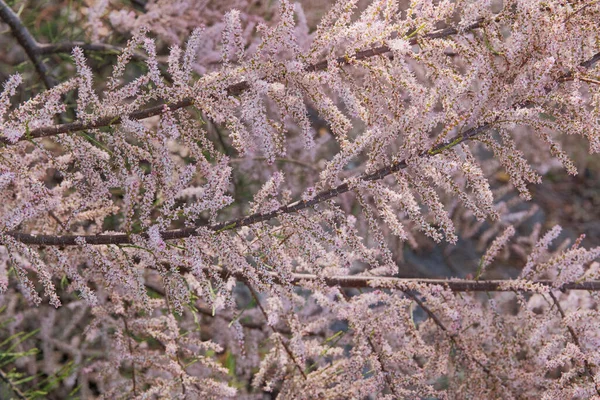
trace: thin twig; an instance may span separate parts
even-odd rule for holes
[[[589,377],[594,384],[597,394],[600,395],[600,388],[594,378],[594,374],[593,370],[596,366],[588,362],[588,360],[584,357],[584,366],[586,375]],[[574,329],[566,322],[565,323],[574,344],[583,352],[578,336]],[[552,299],[554,304],[557,308],[562,320],[565,321],[566,315],[560,303],[554,294],[550,290],[549,294]]]
[[[97,119],[93,122],[77,121],[51,126],[38,128],[31,130],[27,137],[21,137],[19,140],[33,139],[58,135],[59,134],[76,132],[119,124],[123,121],[121,116],[108,116]],[[170,104],[161,104],[133,112],[129,115],[129,119],[136,120],[144,119],[164,113],[167,105],[169,110],[174,110],[184,108],[193,104],[193,99],[186,99]],[[0,142],[8,145],[12,144],[5,137],[1,137]]]
[[[74,47],[79,47],[85,51],[105,52],[118,54],[122,53],[124,49],[121,47],[103,43],[90,43],[75,41],[77,42],[64,42],[44,44],[38,43],[37,46],[37,54],[71,53]],[[138,55],[146,58],[148,56]]]
[[[184,375],[186,368],[179,356],[179,350],[175,350],[175,356],[177,361],[181,368],[182,372],[180,376],[181,383],[182,389],[182,393],[185,399],[187,390],[185,384]],[[168,294],[165,292],[165,302],[169,315],[173,315]],[[177,336],[175,338],[175,342],[177,346],[177,349],[181,349],[178,338],[179,338],[179,332],[177,332]]]
[[[596,0],[595,1],[591,1],[583,6],[577,10],[568,15],[563,22],[565,23],[567,22],[573,17],[587,8],[599,2]]]
[[[387,369],[384,363],[383,356],[377,349],[373,341],[369,335],[365,334],[368,343],[375,356],[381,367],[381,371],[383,372],[384,378],[390,389],[392,393],[396,398],[400,398],[396,390],[394,383],[392,379],[391,374]],[[344,291],[340,291],[346,303],[349,303],[350,299]],[[353,329],[359,334],[362,333],[354,328]]]
[[[470,353],[462,347],[458,340],[458,335],[455,333],[451,333],[433,311],[427,306],[424,303],[417,294],[411,291],[403,291],[406,295],[408,297],[415,301],[427,314],[432,320],[444,333],[457,349],[461,351],[465,357],[478,365],[485,373],[489,377],[499,382],[501,386],[509,390],[509,389],[505,384],[502,379],[494,375],[488,367],[474,357],[472,357]]]
[[[4,371],[0,369],[0,379],[1,379],[9,386],[11,390],[19,399],[23,400],[27,400],[26,396],[19,388],[15,386],[8,376]]]
[[[595,79],[584,77],[578,77],[576,78],[572,76],[570,76],[559,80],[560,82],[571,81],[577,80],[592,84],[599,85],[600,85],[600,81]]]
[[[283,279],[277,272],[264,272],[267,278],[280,285],[306,286],[306,283],[313,282],[323,283],[329,287],[387,289],[417,285],[440,286],[455,292],[518,292],[525,293],[538,291],[537,287],[545,287],[555,290],[568,291],[578,290],[585,291],[600,291],[600,280],[566,283],[559,287],[555,287],[553,280],[543,280],[529,281],[530,285],[523,285],[518,289],[507,283],[514,282],[513,280],[467,280],[408,278],[404,278],[381,276],[368,276],[346,275],[325,277],[313,274],[299,273],[291,273],[287,279]],[[225,279],[232,276],[241,281],[247,280],[242,273],[220,269],[219,273]],[[184,268],[180,268],[181,273],[189,272]],[[149,287],[156,291],[154,286]]]
[[[72,42],[63,42],[43,44],[38,42],[36,52],[41,55],[51,54],[66,53],[71,54],[74,48],[78,47],[87,52],[93,52],[106,53],[116,55],[122,54],[126,49],[122,47],[103,43],[90,43],[78,41]],[[149,59],[147,55],[135,50],[131,55],[131,59],[135,61],[146,61]],[[168,62],[168,56],[157,56],[157,61],[162,65]],[[165,74],[167,74],[166,69],[161,67],[161,71]],[[167,81],[172,82],[172,78],[166,75]]]
[[[391,50],[387,45],[377,47],[361,51],[352,56],[341,56],[336,59],[336,63],[340,65],[346,65],[351,64],[355,61],[364,59],[391,52]],[[438,39],[443,38],[457,34],[458,30],[453,27],[449,27],[421,36],[423,37],[415,37],[409,40],[410,45],[414,45],[423,39]],[[306,68],[306,71],[311,72],[323,70],[327,69],[329,61],[325,60],[318,63],[311,65]],[[465,28],[465,31],[473,30],[481,27],[484,23],[483,19],[480,19]]]
[[[229,314],[217,313],[213,313],[212,309],[205,307],[199,300],[193,305],[200,314],[213,318],[219,318],[225,321],[230,323],[237,318]],[[238,317],[237,321],[242,327],[253,330],[257,330],[264,331],[264,324],[255,322],[248,321],[244,321]],[[165,292],[162,288],[150,283],[145,283],[145,286],[163,297],[166,296]],[[291,334],[291,330],[284,328],[276,328],[277,332],[283,334]]]
[[[301,374],[306,381],[307,377],[302,367],[298,363],[293,353],[288,347],[281,337],[279,335],[280,342],[283,347],[288,355],[295,365],[298,370]],[[251,287],[247,281],[245,281],[246,285],[264,317],[268,321],[268,315],[262,306],[255,290]],[[269,326],[274,333],[278,333],[276,329],[271,325],[269,323]]]
[[[314,171],[318,170],[312,165],[303,162],[298,160],[286,158],[275,158],[274,161],[277,162],[295,164]],[[257,161],[265,161],[268,159],[265,157],[252,157],[250,158],[230,158],[228,163],[241,163],[248,160]]]
[[[122,53],[125,49],[123,47],[102,43],[90,43],[78,41],[73,42],[65,42],[42,44],[37,42],[37,53],[43,55],[48,54],[67,53],[71,54],[75,47],[80,47],[83,51],[94,52],[99,52],[113,54],[117,55]],[[139,52],[133,52],[132,57],[133,60],[144,61],[148,60],[148,56]],[[165,62],[167,61],[166,57],[159,57],[159,62]]]
[[[55,220],[59,225],[63,231],[67,231],[67,227],[57,215],[51,210],[48,214],[49,214],[51,218]]]
[[[135,358],[132,343],[131,333],[128,327],[127,321],[125,316],[121,316],[124,323],[125,330],[128,336],[128,346],[130,354],[132,358],[132,379],[133,393],[135,397],[136,395],[137,397],[135,368],[136,368],[135,362]]]

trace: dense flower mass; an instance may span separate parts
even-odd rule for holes
[[[594,158],[600,150],[600,1],[526,0],[491,1],[337,0],[326,11],[309,2],[278,1],[276,10],[260,1],[153,0],[124,3],[98,0],[68,11],[85,19],[79,33],[87,41],[40,44],[14,11],[0,0],[0,16],[33,67],[6,77],[0,97],[0,318],[10,337],[23,356],[8,362],[19,370],[56,378],[45,393],[62,399],[73,393],[82,398],[183,398],[308,399],[419,398],[586,399],[600,396],[600,263],[600,247],[584,248],[582,236],[572,244],[560,238],[561,227],[536,224],[529,230],[519,228],[538,210],[525,204],[544,174],[558,166],[575,176],[581,163],[574,155],[583,142]],[[456,245],[472,236],[481,238],[470,274],[403,275],[401,265],[414,250]],[[517,273],[494,280],[489,269],[499,260],[522,260]],[[3,372],[0,377],[19,396],[37,396],[27,381]],[[30,328],[42,353],[36,357],[18,336]],[[38,77],[45,87],[30,84]]]

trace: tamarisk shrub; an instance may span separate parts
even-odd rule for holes
[[[73,367],[50,394],[64,399],[71,392],[82,398],[264,398],[305,399],[422,398],[535,399],[600,398],[599,247],[585,249],[581,241],[557,243],[562,228],[536,224],[531,230],[518,229],[538,208],[516,208],[532,197],[529,186],[559,164],[573,176],[582,162],[572,160],[564,147],[588,146],[591,154],[600,152],[600,1],[512,0],[501,2],[376,0],[359,6],[356,0],[337,0],[324,15],[312,15],[311,5],[279,0],[276,11],[257,1],[214,2],[158,0],[132,6],[101,1],[71,11],[88,17],[79,30],[91,42],[39,44],[7,4],[0,0],[0,14],[47,88],[29,88],[33,75],[15,73],[5,80],[0,98],[0,289],[7,336],[39,328],[32,345],[40,347],[40,356],[27,355],[10,365],[31,375],[53,375],[69,359]],[[430,274],[427,280],[401,273],[406,249],[460,244],[459,238],[479,237],[482,246],[470,280]],[[486,276],[495,260],[522,259],[519,274],[492,281]],[[1,377],[19,397],[34,388],[3,372]],[[93,52],[118,50],[108,74]],[[502,185],[489,180],[501,171],[509,178]],[[55,56],[68,50],[70,59]]]

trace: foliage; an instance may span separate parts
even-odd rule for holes
[[[11,356],[7,383],[28,389],[24,395],[93,398],[263,398],[265,392],[283,398],[590,398],[600,395],[600,355],[598,319],[600,247],[584,248],[581,239],[555,246],[562,228],[536,225],[526,234],[518,228],[535,210],[517,211],[520,202],[532,199],[529,186],[558,165],[574,176],[582,162],[570,158],[567,149],[586,141],[591,155],[600,152],[599,1],[452,1],[338,0],[323,17],[311,3],[269,2],[237,0],[227,2],[164,0],[72,3],[43,31],[26,29],[41,11],[0,2],[0,16],[17,40],[12,45],[28,60],[6,79],[0,97],[0,287],[12,329],[5,343],[23,344],[18,329],[41,351],[41,358],[23,349]],[[479,234],[484,245],[470,279],[410,279],[400,271],[406,250],[448,244]],[[519,276],[497,282],[487,275],[493,263],[516,254],[525,257]],[[499,184],[491,178],[501,173],[508,178]]]

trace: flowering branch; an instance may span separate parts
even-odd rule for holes
[[[352,187],[349,183],[345,182],[331,189],[320,192],[310,200],[300,200],[280,207],[273,211],[265,213],[257,213],[244,217],[205,227],[218,233],[229,230],[264,222],[283,214],[293,213],[306,209],[350,191]],[[69,246],[76,246],[78,238],[84,238],[87,244],[93,245],[132,244],[130,236],[126,234],[94,235],[81,236],[75,235],[65,235],[61,236],[28,234],[19,232],[7,232],[6,234],[25,244],[36,245]],[[421,152],[420,157],[428,157],[437,155],[443,151],[473,138],[491,127],[492,123],[487,123],[478,127],[469,129],[464,132],[449,143],[441,143],[426,151]],[[391,174],[407,167],[406,160],[402,160],[379,169],[372,173],[360,175],[357,179],[366,182],[379,180]],[[187,228],[164,231],[160,233],[164,240],[180,239],[198,235],[198,227],[189,227]],[[148,238],[147,234],[143,234],[144,238]]]
[[[292,213],[309,208],[347,192],[351,190],[350,184],[346,182],[339,185],[334,188],[320,192],[313,198],[309,200],[300,200],[280,207],[273,211],[265,213],[257,213],[244,217],[205,227],[218,233],[267,221],[280,215]],[[87,244],[93,245],[132,244],[130,236],[125,234],[103,235],[89,235],[85,236],[71,235],[58,236],[50,235],[39,235],[16,232],[7,232],[8,235],[25,244],[38,245],[69,246],[77,245],[77,238],[84,238]],[[462,135],[451,142],[452,146],[445,143],[438,144],[431,149],[420,154],[421,158],[438,154],[443,150],[455,146],[469,139],[486,130],[491,124],[485,124],[480,127],[467,130]],[[408,164],[403,160],[379,169],[373,173],[361,175],[358,179],[364,181],[375,181],[406,168]],[[161,237],[165,240],[181,239],[198,235],[198,226],[161,232]],[[147,233],[142,236],[147,238]]]
[[[27,137],[23,137],[18,140],[25,140],[53,136],[64,133],[71,133],[108,126],[119,124],[122,122],[122,117],[109,116],[100,118],[92,122],[77,121],[45,127],[38,128],[31,130]],[[129,115],[129,118],[133,120],[140,120],[165,113],[165,104],[161,104],[141,110],[136,111]],[[187,107],[193,104],[192,99],[185,99],[175,103],[167,105],[170,110],[175,110]],[[0,141],[7,145],[13,144],[3,136]]]
[[[65,133],[70,133],[120,124],[123,116],[106,116],[92,122],[86,121],[80,121],[32,129],[26,136],[20,137],[19,141],[53,136]],[[29,38],[27,44],[31,50],[31,55],[37,57],[37,53],[66,51],[70,44],[46,45],[38,45],[16,17],[22,29],[18,32],[25,32],[25,37]],[[341,65],[348,65],[355,61],[364,59],[391,52],[389,46],[382,46],[366,50],[356,53],[353,57],[339,57],[335,60]],[[131,113],[128,118],[132,120],[139,120],[163,114],[165,110],[165,104],[161,104]],[[228,96],[237,96],[250,88],[248,81],[242,81],[227,87]],[[454,28],[447,28],[423,36],[432,39],[451,36],[459,32]],[[172,104],[166,104],[170,112],[193,105],[193,99],[187,98]],[[327,60],[305,67],[305,71],[313,72],[327,69],[328,64]],[[0,137],[0,143],[7,145],[15,144],[4,137]],[[483,22],[479,21],[471,25],[466,29],[477,29]],[[418,38],[412,38],[409,43],[413,45],[418,42]],[[100,49],[102,46],[88,45],[92,48]]]

